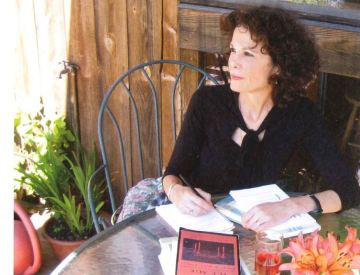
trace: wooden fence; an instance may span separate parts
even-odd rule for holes
[[[43,97],[47,113],[56,112],[66,114],[71,118],[74,114],[69,112],[70,96],[76,89],[81,141],[87,148],[97,141],[97,122],[98,110],[104,93],[118,76],[133,66],[150,60],[163,59],[181,59],[196,65],[199,61],[199,53],[188,50],[179,50],[177,7],[178,2],[174,0],[56,0],[37,1],[33,0],[17,0],[18,41],[16,51],[17,84],[15,91],[17,110],[31,111],[39,107],[39,96]],[[124,128],[131,130],[124,132],[125,145],[131,148],[126,155],[128,166],[128,174],[132,182],[136,183],[140,178],[133,145],[134,135],[133,124],[128,98],[119,96],[111,104],[116,116],[121,118]],[[118,200],[122,199],[123,193],[119,160],[115,132],[110,129],[106,134],[106,143],[114,149],[110,155],[109,160],[113,171],[112,175],[116,183],[115,190]],[[165,166],[172,150],[171,125],[170,119],[161,119],[162,139],[162,158]],[[152,133],[142,133],[146,148],[144,157],[146,177],[154,176],[156,169],[153,159],[155,147],[150,145]],[[172,81],[163,83],[158,96],[160,105],[161,118],[170,118],[170,94],[161,93]],[[177,107],[181,110],[185,108],[194,89],[190,85],[177,99]],[[66,74],[63,64],[58,64],[64,60],[79,65],[76,75]],[[140,116],[149,116],[150,109],[148,100],[140,98]],[[161,75],[174,76],[172,69],[165,68]],[[141,79],[131,78],[130,85],[141,85]],[[75,85],[70,79],[76,79]],[[59,78],[61,72],[65,73]]]
[[[179,3],[175,0],[16,0],[17,14],[16,81],[15,93],[17,109],[27,111],[38,108],[39,96],[43,96],[47,112],[57,112],[65,114],[71,119],[78,113],[81,141],[88,148],[97,140],[97,119],[99,106],[105,92],[119,75],[137,64],[156,59],[178,59],[197,65],[205,66],[214,62],[210,56],[204,56],[200,51],[213,52],[227,47],[224,37],[213,36],[219,34],[217,22],[220,14],[218,10],[209,14],[207,7],[202,14],[198,5],[190,5],[190,2],[205,3],[217,1],[188,0],[189,4]],[[119,96],[110,104],[117,118],[121,118],[124,131],[125,146],[132,148],[126,154],[128,176],[134,185],[140,178],[134,143],[135,138],[133,117],[128,98]],[[170,68],[164,66],[161,76],[165,81],[154,83],[160,88],[158,96],[161,115],[162,151],[163,166],[166,166],[172,150],[172,144],[170,112],[170,94],[163,92],[172,82],[175,72]],[[344,34],[350,42],[345,43],[339,51],[337,45],[321,39],[328,47],[335,45],[340,57],[348,53],[342,48],[352,46],[353,51],[345,57],[352,56],[351,61],[346,63],[340,58],[330,58],[334,50],[323,51],[329,55],[323,55],[322,66],[332,73],[336,67],[338,73],[351,76],[358,76],[357,62],[359,58],[358,36]],[[105,143],[113,150],[109,157],[113,177],[115,184],[115,191],[118,201],[122,199],[124,193],[121,181],[122,176],[115,131],[107,130]],[[152,124],[142,134],[146,148],[144,157],[145,169],[145,177],[154,177],[155,169]],[[179,111],[184,111],[194,90],[194,75],[188,75],[189,80],[182,84],[180,93],[175,103]],[[138,95],[141,102],[139,110],[141,117],[147,117],[151,115],[150,101]],[[60,63],[64,60],[76,64],[80,67],[72,74]],[[140,77],[133,77],[128,85],[139,85],[140,90],[146,90]],[[74,109],[71,95],[76,92],[78,110]],[[338,44],[345,39],[332,34],[330,39],[337,38]],[[108,120],[104,128],[110,129]],[[179,23],[181,27],[181,42],[179,38],[180,30]]]

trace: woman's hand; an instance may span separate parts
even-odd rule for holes
[[[176,184],[173,188],[171,195],[171,200],[182,213],[189,214],[195,216],[201,215],[207,213],[213,209],[213,206],[211,200],[211,194],[208,193],[199,188],[195,189],[201,194],[202,198],[197,195],[192,191],[190,187],[188,187],[178,184]]]
[[[246,228],[253,230],[257,232],[263,231],[271,227],[279,224],[289,219],[290,217],[303,211],[299,209],[297,204],[290,199],[286,199],[278,202],[273,202],[260,204],[251,208],[250,210],[246,212],[242,218],[242,225]]]
[[[242,219],[242,223],[245,228],[251,229],[257,232],[262,231],[286,221],[292,216],[298,214],[310,212],[316,209],[316,205],[313,199],[308,196],[301,196],[299,197],[293,197],[278,202],[264,203],[251,208],[247,213],[245,213]],[[320,202],[323,209],[323,213],[332,213],[341,210],[341,200],[335,191],[329,190],[317,193],[316,196]]]

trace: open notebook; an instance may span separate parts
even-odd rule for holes
[[[252,207],[259,204],[267,202],[273,202],[280,201],[289,197],[286,193],[275,184],[268,185],[247,189],[230,191],[230,195],[216,203],[215,206],[219,211],[233,221],[240,224],[242,215]],[[305,213],[300,215],[296,215],[292,217],[287,221],[283,223],[273,227],[266,231],[269,236],[277,236],[281,233],[284,238],[295,236],[297,236],[301,231],[303,234],[312,232],[320,228],[320,225],[309,214]]]
[[[175,206],[174,204],[170,204],[166,205],[163,205],[156,207],[156,212],[173,228],[178,232],[180,227],[195,230],[211,232],[225,233],[232,234],[233,232],[234,224],[228,220],[216,211],[214,210],[204,215],[194,217],[186,214],[182,214]]]

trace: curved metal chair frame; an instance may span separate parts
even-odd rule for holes
[[[103,128],[104,112],[108,114],[116,131],[119,145],[121,164],[121,168],[123,176],[123,182],[125,193],[128,191],[129,183],[125,158],[125,150],[121,131],[119,124],[109,106],[108,105],[109,100],[118,85],[122,85],[129,98],[132,109],[135,115],[136,135],[138,150],[138,157],[140,161],[140,172],[141,178],[144,178],[144,171],[142,145],[140,135],[140,125],[138,109],[130,88],[125,84],[124,80],[131,76],[134,72],[139,71],[144,75],[150,88],[152,96],[154,112],[156,144],[157,177],[161,176],[161,166],[162,162],[161,158],[160,149],[161,144],[160,137],[158,103],[157,97],[154,84],[145,68],[151,66],[159,64],[171,64],[179,66],[172,89],[172,119],[173,141],[176,142],[175,99],[176,93],[180,78],[185,69],[196,71],[200,74],[198,88],[204,84],[205,80],[210,80],[215,84],[219,84],[215,78],[203,70],[193,65],[181,61],[171,60],[157,60],[138,65],[132,68],[120,76],[112,85],[105,95],[100,107],[98,118],[98,135],[102,160],[102,164],[95,172],[89,180],[88,189],[88,193],[91,209],[92,216],[97,233],[101,232],[100,222],[104,228],[107,227],[105,222],[97,216],[93,201],[92,187],[94,180],[101,171],[105,171],[106,182],[111,204],[112,212],[116,212],[116,208],[108,162],[108,158],[104,141]]]

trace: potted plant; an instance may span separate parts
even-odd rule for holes
[[[44,201],[44,205],[51,213],[51,217],[45,224],[44,229],[45,237],[53,246],[57,246],[60,241],[65,241],[65,246],[70,246],[70,251],[54,250],[54,253],[61,259],[63,258],[83,241],[95,234],[87,196],[87,188],[89,179],[96,168],[96,152],[95,145],[89,153],[67,127],[64,117],[60,116],[49,119],[43,113],[39,113],[40,118],[35,122],[32,128],[36,130],[36,135],[32,136],[31,147],[31,158],[26,158],[26,164],[18,165],[17,170],[21,176],[21,181],[28,186],[38,196]],[[93,186],[94,199],[97,212],[104,204],[102,197],[104,190],[104,186],[101,182]],[[69,241],[74,243],[69,245]]]
[[[16,171],[21,171],[15,175],[14,190],[14,199],[16,199],[27,212],[31,214],[41,212],[44,210],[44,205],[40,202],[40,198],[27,183],[26,177],[23,175],[22,171],[31,169],[31,162],[36,160],[36,154],[37,156],[36,148],[41,146],[41,140],[44,140],[43,134],[48,131],[45,119],[44,118],[44,109],[42,105],[40,110],[33,114],[20,112],[15,115],[14,122],[14,157],[16,165]],[[67,146],[65,142],[63,146]]]

